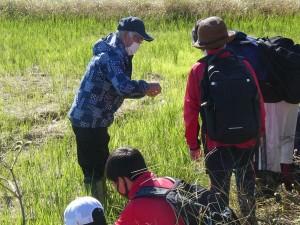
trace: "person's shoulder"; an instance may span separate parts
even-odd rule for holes
[[[206,63],[207,62],[200,61],[196,61],[198,62],[194,63],[190,70],[190,74],[201,75],[203,73]]]
[[[195,62],[192,67],[194,69],[198,69],[205,66],[206,64],[206,62],[204,61],[198,60],[200,61]]]
[[[104,38],[100,38],[94,45],[93,50],[93,55],[97,55],[102,54],[100,55],[106,54],[110,56],[119,57],[123,57],[125,54],[125,50],[122,46],[118,39],[114,33],[112,33],[110,34]]]

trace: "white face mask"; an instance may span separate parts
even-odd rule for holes
[[[125,47],[125,51],[126,51],[128,55],[134,55],[138,50],[140,46],[140,43],[137,43],[132,40],[131,34],[129,34],[131,39],[133,43],[128,47]]]

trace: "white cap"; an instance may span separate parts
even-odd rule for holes
[[[94,222],[93,220],[92,213],[95,208],[100,208],[104,213],[104,209],[101,203],[96,199],[92,197],[86,196],[84,197],[79,197],[70,203],[65,210],[64,215],[65,225],[82,225]]]

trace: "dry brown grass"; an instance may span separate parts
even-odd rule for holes
[[[295,166],[298,166],[298,169],[295,169],[296,180],[293,186],[293,190],[289,191],[286,190],[283,184],[276,187],[272,187],[275,191],[273,197],[268,197],[267,199],[265,195],[257,198],[257,216],[259,219],[261,225],[279,225],[283,224],[288,225],[296,225],[300,224],[300,188],[299,179],[300,157],[298,154],[295,154],[293,158],[293,162]],[[261,191],[260,190],[260,186],[258,184],[257,188],[257,192]],[[274,180],[274,173],[272,178],[271,176],[271,180]],[[269,181],[268,184],[272,184]]]
[[[1,132],[0,133],[0,150],[5,151],[13,143],[19,140],[30,140],[35,144],[39,145],[47,139],[50,138],[61,138],[63,136],[68,124],[66,120],[64,119],[70,106],[65,92],[58,94],[52,90],[56,88],[61,88],[69,92],[68,84],[72,90],[72,96],[75,91],[74,87],[78,80],[66,80],[62,77],[54,79],[48,75],[34,71],[36,72],[27,71],[29,75],[27,76],[8,76],[0,77],[0,87],[2,87],[0,96],[3,96],[3,103],[0,112],[2,119],[0,123]],[[7,125],[2,121],[8,121],[9,127],[1,127]],[[21,128],[26,124],[27,124],[26,128]]]
[[[294,190],[292,192],[286,191],[284,187],[279,187],[273,198],[257,198],[257,217],[259,220],[261,225],[277,225],[281,224],[290,225],[295,225],[300,223],[300,197],[298,192]]]
[[[126,15],[140,15],[144,17],[166,17],[170,16],[183,17],[198,16],[208,14],[217,14],[221,16],[228,14],[241,15],[248,15],[250,16],[257,13],[272,14],[296,14],[300,13],[300,0],[284,0],[280,1],[276,0],[229,0],[225,1],[213,0],[113,0],[93,0],[89,1],[83,0],[63,0],[59,1],[43,0],[33,0],[29,1],[23,0],[2,0],[0,4],[0,11],[5,14],[12,15],[25,15],[34,14],[40,16],[46,16],[54,13],[63,15],[68,14],[87,16],[93,15],[99,17],[112,18],[120,17]]]

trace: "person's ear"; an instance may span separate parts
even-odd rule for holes
[[[114,181],[114,186],[118,192],[122,195],[126,193],[125,187],[126,183],[125,185],[126,180],[125,179],[121,177],[117,177],[117,181],[115,183]]]
[[[128,31],[124,31],[124,33],[123,31],[119,37],[119,40],[122,42],[125,47],[126,47],[126,34],[124,34]]]

